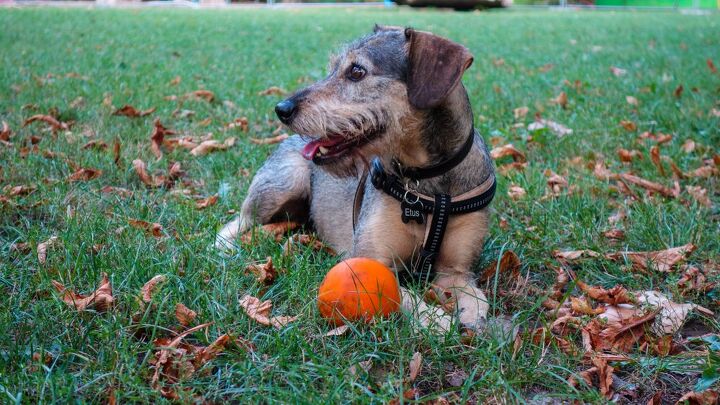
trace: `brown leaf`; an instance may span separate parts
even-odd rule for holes
[[[621,126],[626,130],[630,132],[633,132],[637,130],[637,127],[635,123],[631,121],[627,120],[621,120],[620,122],[620,126]]]
[[[520,107],[516,108],[513,110],[514,118],[517,120],[524,118],[528,113],[529,112],[529,108],[525,106]]]
[[[596,373],[599,381],[599,388],[601,393],[605,398],[610,399],[613,393],[612,389],[612,385],[613,375],[614,369],[607,364],[607,361],[599,357],[592,358],[592,363],[597,369]]]
[[[519,186],[515,185],[511,185],[508,190],[508,195],[511,199],[516,201],[521,199],[525,197],[527,193],[526,193],[525,189],[524,189]]]
[[[146,303],[150,303],[154,294],[155,294],[158,284],[165,282],[167,278],[163,275],[156,275],[144,284],[141,290],[141,294],[142,300]]]
[[[202,156],[215,151],[221,150],[225,150],[232,146],[236,138],[232,137],[227,139],[223,142],[216,140],[207,140],[202,142],[197,146],[189,152],[194,156]]]
[[[249,272],[256,276],[256,281],[266,284],[272,284],[277,276],[277,271],[274,266],[271,257],[267,257],[266,263],[260,264],[251,264],[246,267],[246,273]]]
[[[133,193],[133,192],[127,189],[118,187],[109,186],[105,186],[100,190],[102,193],[109,194],[115,194],[119,196],[124,198],[128,198],[132,197]]]
[[[92,140],[83,145],[82,148],[84,150],[90,149],[101,150],[105,150],[109,147],[108,146],[104,141],[95,139],[97,140]]]
[[[676,198],[679,194],[679,185],[677,185],[675,189],[671,189],[661,184],[644,179],[637,176],[626,173],[622,173],[618,175],[621,180],[641,187],[651,192],[660,194],[665,197],[672,198]]]
[[[560,106],[564,109],[566,109],[568,101],[567,95],[564,91],[554,98],[550,99],[551,103],[556,104]]]
[[[664,250],[644,252],[619,252],[606,255],[607,259],[618,260],[622,259],[629,260],[633,265],[636,270],[644,272],[648,271],[669,272],[675,264],[677,264],[686,259],[697,247],[691,243],[685,245]]]
[[[235,128],[239,128],[242,132],[247,132],[249,128],[249,121],[247,117],[239,117],[241,118],[237,118],[232,122],[228,124],[224,127],[226,130]]]
[[[569,281],[570,278],[567,272],[562,268],[553,268],[556,273],[556,279],[552,288],[550,296],[551,299],[556,300],[560,299],[564,295],[563,291]]]
[[[12,135],[12,131],[6,121],[2,121],[2,128],[0,131],[0,141],[4,141],[6,142],[10,140],[10,136]]]
[[[712,59],[708,58],[706,61],[706,63],[711,72],[711,73],[716,74],[718,71],[713,62]]]
[[[159,119],[156,119],[153,124],[154,125],[153,130],[150,137],[151,141],[151,150],[158,160],[162,158],[163,154],[161,148],[165,135],[174,135],[177,133],[175,131],[164,127],[161,123]]]
[[[284,235],[293,230],[298,228],[302,225],[296,222],[288,221],[287,222],[283,222],[267,224],[249,231],[244,234],[240,237],[241,242],[248,244],[253,243],[255,233],[258,231],[273,237],[277,242],[281,241]]]
[[[182,79],[181,76],[175,76],[169,83],[169,85],[174,86],[175,86],[181,83]]]
[[[682,96],[684,89],[683,85],[681,84],[674,90],[673,94],[676,98],[680,98]]]
[[[250,138],[250,141],[255,144],[262,145],[276,144],[281,142],[287,139],[290,136],[286,133],[284,133],[274,137],[268,138]]]
[[[186,327],[193,323],[197,316],[196,312],[190,309],[181,303],[177,303],[175,309],[175,316],[178,321],[182,326]]]
[[[128,223],[135,228],[140,229],[146,232],[146,233],[155,237],[162,237],[163,228],[161,224],[157,223],[151,223],[146,221],[134,219],[128,219]]]
[[[412,357],[409,363],[409,376],[407,382],[411,383],[415,381],[422,367],[422,360],[423,358],[420,352],[415,352]]]
[[[10,187],[6,190],[4,187],[4,191],[5,191],[9,190],[8,195],[12,197],[23,196],[28,195],[36,190],[38,188],[35,186],[30,186],[20,185],[18,186]]]
[[[576,283],[579,289],[583,291],[589,297],[596,301],[612,305],[616,305],[626,303],[631,303],[635,301],[624,287],[618,285],[610,289],[605,289],[601,287],[588,285],[580,280],[576,280]]]
[[[637,98],[628,95],[627,97],[626,95],[626,101],[629,105],[636,106],[639,104]]]
[[[52,236],[46,241],[38,244],[37,249],[37,255],[38,261],[41,265],[46,263],[47,257],[47,253],[48,249],[56,247],[61,245],[61,242],[58,236]]]
[[[208,207],[213,206],[217,203],[218,199],[218,195],[216,194],[200,200],[196,201],[196,208],[200,210],[204,209]]]
[[[112,293],[112,288],[106,273],[103,273],[99,287],[92,293],[88,295],[79,294],[67,289],[64,285],[52,279],[53,285],[62,296],[63,302],[79,311],[83,311],[91,308],[100,312],[104,312],[112,307],[114,299]]]
[[[12,253],[26,254],[30,253],[32,249],[31,248],[30,244],[26,242],[15,242],[10,245],[9,251]]]
[[[607,239],[620,240],[625,239],[625,232],[621,229],[613,229],[606,231],[603,233],[604,237],[609,238]]]
[[[332,248],[324,244],[323,242],[312,236],[307,234],[295,234],[287,240],[283,247],[283,255],[286,256],[290,255],[293,251],[295,246],[298,245],[309,246],[315,251],[324,251],[331,255],[335,255],[336,253]]]
[[[137,159],[132,162],[136,172],[143,183],[150,187],[165,187],[169,188],[173,186],[176,180],[180,178],[184,174],[180,167],[179,161],[170,165],[167,176],[160,175],[156,176],[152,176],[148,174],[146,165],[141,159]]]
[[[681,148],[685,153],[692,153],[696,148],[696,143],[691,139],[686,139]]]
[[[497,160],[507,156],[511,156],[514,162],[526,162],[526,158],[525,155],[511,144],[507,144],[502,146],[496,147],[491,150],[490,155],[492,159]]]
[[[591,304],[584,298],[570,297],[571,303],[571,308],[575,313],[583,315],[596,315],[605,312],[605,310],[603,307],[593,308]]]
[[[258,95],[263,96],[273,95],[277,95],[281,96],[287,93],[285,90],[279,87],[275,86],[272,86],[260,92],[259,91]]]
[[[496,272],[499,275],[510,272],[512,278],[517,278],[520,274],[521,262],[517,254],[510,250],[506,250],[501,257],[499,263],[496,259],[485,268],[478,279],[480,282],[485,281],[495,276]]]
[[[709,178],[714,176],[718,176],[720,174],[720,170],[716,167],[708,165],[704,165],[692,171],[684,174],[688,177],[695,178]]]
[[[676,405],[682,404],[695,405],[716,405],[720,400],[720,393],[716,390],[709,389],[701,392],[694,392],[692,391],[685,394],[676,402]]]
[[[88,168],[80,168],[68,177],[68,181],[72,182],[83,181],[89,181],[97,178],[102,175],[102,171],[100,170]]]
[[[57,132],[59,130],[70,130],[70,124],[68,123],[62,122],[50,115],[45,115],[39,114],[33,116],[29,118],[24,121],[23,126],[24,127],[34,122],[39,121],[44,122],[50,126],[53,133]]]
[[[348,330],[349,330],[350,326],[346,324],[342,325],[323,334],[324,337],[328,337],[344,335]]]
[[[272,326],[278,329],[282,328],[289,323],[296,321],[297,317],[284,316],[270,317],[270,311],[272,307],[272,303],[270,300],[262,301],[255,297],[248,295],[244,295],[240,301],[240,305],[248,316],[255,321],[266,326]]]
[[[145,110],[138,110],[134,107],[130,105],[124,105],[124,106],[114,111],[111,115],[119,116],[123,116],[131,118],[143,117],[152,114],[156,109],[155,107]]]
[[[186,94],[182,97],[185,99],[194,99],[203,100],[210,103],[214,101],[215,97],[214,93],[208,90],[200,89]]]
[[[664,334],[673,334],[677,332],[685,321],[688,315],[691,311],[696,310],[710,317],[715,316],[713,312],[705,308],[695,304],[689,303],[676,303],[670,300],[660,292],[654,291],[645,291],[636,294],[638,303],[648,306],[658,311],[653,328],[653,332],[660,336]]]
[[[707,194],[707,189],[703,188],[699,186],[685,186],[686,190],[699,204],[709,208],[712,207],[712,202]]]
[[[708,283],[705,274],[695,266],[682,265],[683,273],[677,284],[680,290],[685,294],[692,292],[696,292],[705,293],[713,289],[718,284],[715,282]]]
[[[565,262],[571,262],[576,261],[583,258],[595,257],[599,257],[601,254],[591,250],[585,249],[583,250],[579,250],[561,251],[557,250],[553,251],[553,256],[560,261]]]

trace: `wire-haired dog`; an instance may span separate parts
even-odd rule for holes
[[[367,181],[369,160],[376,158],[388,175],[400,181],[413,196],[448,195],[455,201],[492,182],[494,192],[494,169],[485,144],[473,127],[473,116],[467,93],[461,82],[462,73],[472,64],[473,57],[465,47],[430,33],[401,28],[376,26],[373,33],[347,46],[341,54],[331,59],[328,76],[277,104],[276,112],[281,121],[298,134],[284,141],[255,175],[238,218],[226,225],[218,234],[216,247],[229,248],[236,236],[254,225],[288,220],[310,222],[322,240],[347,257],[372,257],[401,271],[413,266],[427,236],[434,212],[429,212],[424,221],[409,221],[401,216],[401,201],[377,185]],[[466,327],[477,329],[484,325],[488,305],[471,272],[471,267],[479,255],[487,231],[488,211],[486,202],[480,209],[448,216],[441,244],[432,259],[433,287],[440,291],[452,293],[459,321]],[[425,305],[421,300],[403,288],[403,309],[415,312],[422,323],[447,330],[452,324],[451,317],[438,307]],[[421,170],[458,155],[462,149],[465,153],[444,171],[418,180],[398,172],[404,167]],[[449,294],[439,293],[442,300]]]

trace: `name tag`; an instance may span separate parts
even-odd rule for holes
[[[401,202],[401,218],[403,223],[407,223],[411,221],[415,221],[419,224],[424,224],[424,219],[423,206],[421,202],[416,202],[412,204],[405,201]]]

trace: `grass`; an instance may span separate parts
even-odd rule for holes
[[[280,97],[256,95],[271,85],[293,90],[322,77],[330,50],[369,31],[374,23],[410,25],[443,34],[470,47],[476,61],[464,78],[476,115],[476,125],[488,142],[513,143],[528,154],[528,168],[500,177],[491,230],[481,258],[485,264],[510,248],[519,254],[531,284],[545,291],[553,284],[553,249],[656,250],[692,242],[698,246],[689,261],[708,266],[720,255],[718,177],[683,180],[681,184],[705,187],[716,208],[701,207],[684,193],[681,199],[642,196],[633,203],[570,159],[605,160],[613,171],[627,171],[669,185],[672,179],[660,176],[648,157],[652,142],[637,143],[637,135],[646,130],[674,135],[660,150],[688,172],[718,152],[720,118],[709,113],[720,101],[720,75],[709,72],[707,58],[720,65],[720,17],[668,13],[534,12],[457,13],[404,10],[245,10],[241,11],[4,9],[0,11],[0,117],[14,129],[13,147],[0,146],[0,186],[33,185],[37,190],[0,207],[0,402],[104,402],[112,390],[120,402],[154,402],[163,399],[149,385],[153,338],[172,335],[175,304],[182,303],[198,312],[198,322],[213,322],[205,334],[196,332],[190,340],[203,346],[226,332],[252,341],[257,348],[251,354],[233,344],[201,372],[181,383],[183,400],[316,403],[345,402],[389,402],[411,386],[403,383],[412,353],[422,352],[425,364],[415,384],[424,400],[444,396],[454,401],[523,402],[535,398],[604,402],[598,390],[582,385],[573,389],[564,381],[584,368],[581,357],[533,343],[526,333],[517,352],[502,340],[482,335],[468,346],[456,335],[444,340],[427,333],[415,333],[403,317],[368,326],[356,325],[348,335],[334,338],[317,337],[331,328],[319,318],[314,302],[318,283],[337,258],[308,250],[283,258],[281,244],[267,239],[226,260],[208,248],[218,227],[238,209],[250,180],[242,171],[254,172],[275,147],[253,145],[248,138],[268,136],[278,126],[271,109]],[[658,358],[635,355],[638,361],[616,365],[618,375],[636,385],[635,401],[642,402],[661,389],[669,402],[694,386],[699,367],[683,355]],[[719,290],[680,297],[677,286],[678,274],[638,274],[622,263],[590,259],[574,270],[583,281],[608,287],[621,283],[630,289],[653,289],[718,310]],[[186,135],[238,136],[237,145],[227,151],[196,158],[183,151],[168,152],[156,162],[148,147],[153,118]],[[148,189],[140,182],[130,163],[141,157],[152,171],[165,170],[170,162],[180,161],[198,195],[220,194],[219,204],[199,212],[191,199],[163,189]],[[52,279],[82,291],[93,291],[103,271],[110,275],[117,306],[106,314],[70,310],[53,291]],[[538,309],[543,296],[502,297],[500,287],[487,287],[495,315],[509,315],[526,331],[546,324],[553,319]],[[300,316],[299,321],[281,330],[260,326],[243,315],[237,300],[247,292],[274,301],[274,313]],[[561,138],[545,131],[532,136],[514,125],[513,108],[529,106],[528,123],[535,112],[571,127],[575,133]],[[247,264],[271,255],[284,271],[268,289],[243,272]],[[23,120],[33,114],[53,112],[76,123],[71,131],[53,135],[35,123],[22,129]],[[190,118],[172,116],[179,103],[164,99],[201,88],[215,92],[216,102],[186,101],[181,108],[196,111]],[[545,169],[565,175],[578,192],[552,199],[540,199],[547,192]],[[612,212],[627,209],[626,240],[616,245],[602,236]],[[158,273],[168,277],[151,304],[143,310],[137,299],[142,284]],[[158,107],[151,117],[135,119],[112,116],[104,98],[117,106]],[[90,138],[122,143],[120,168],[115,166],[111,152],[80,149]],[[95,181],[71,183],[65,180],[73,170],[67,161],[104,171]],[[161,223],[165,234],[157,239],[127,226],[128,217]],[[39,264],[34,248],[55,234],[63,246],[50,250],[46,265]],[[620,147],[640,150],[646,157],[623,168],[614,151]],[[221,132],[223,125],[243,115],[250,119],[250,132]],[[126,199],[98,191],[106,184],[131,189],[135,195]],[[515,202],[506,196],[511,183],[527,189],[528,198]],[[570,98],[567,110],[547,102],[563,90]],[[32,134],[39,136],[38,153],[20,154]],[[717,320],[695,318],[705,331],[719,333]],[[29,242],[33,250],[27,255],[10,251],[14,242]],[[370,359],[374,363],[370,372],[351,373],[351,366]],[[698,144],[694,153],[684,153],[680,147],[689,138]],[[618,125],[621,120],[635,121],[639,130],[629,132]],[[43,150],[64,153],[68,159],[43,157]],[[50,353],[47,364],[33,360],[33,353]],[[628,70],[624,77],[612,76],[611,65]],[[638,108],[626,103],[627,94],[638,98]],[[672,94],[679,84],[685,86],[681,99]]]

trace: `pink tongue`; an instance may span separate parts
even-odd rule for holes
[[[309,142],[303,149],[302,152],[303,157],[308,160],[312,160],[321,146],[330,147],[335,145],[338,143],[338,139],[332,140],[334,139],[321,139]]]

